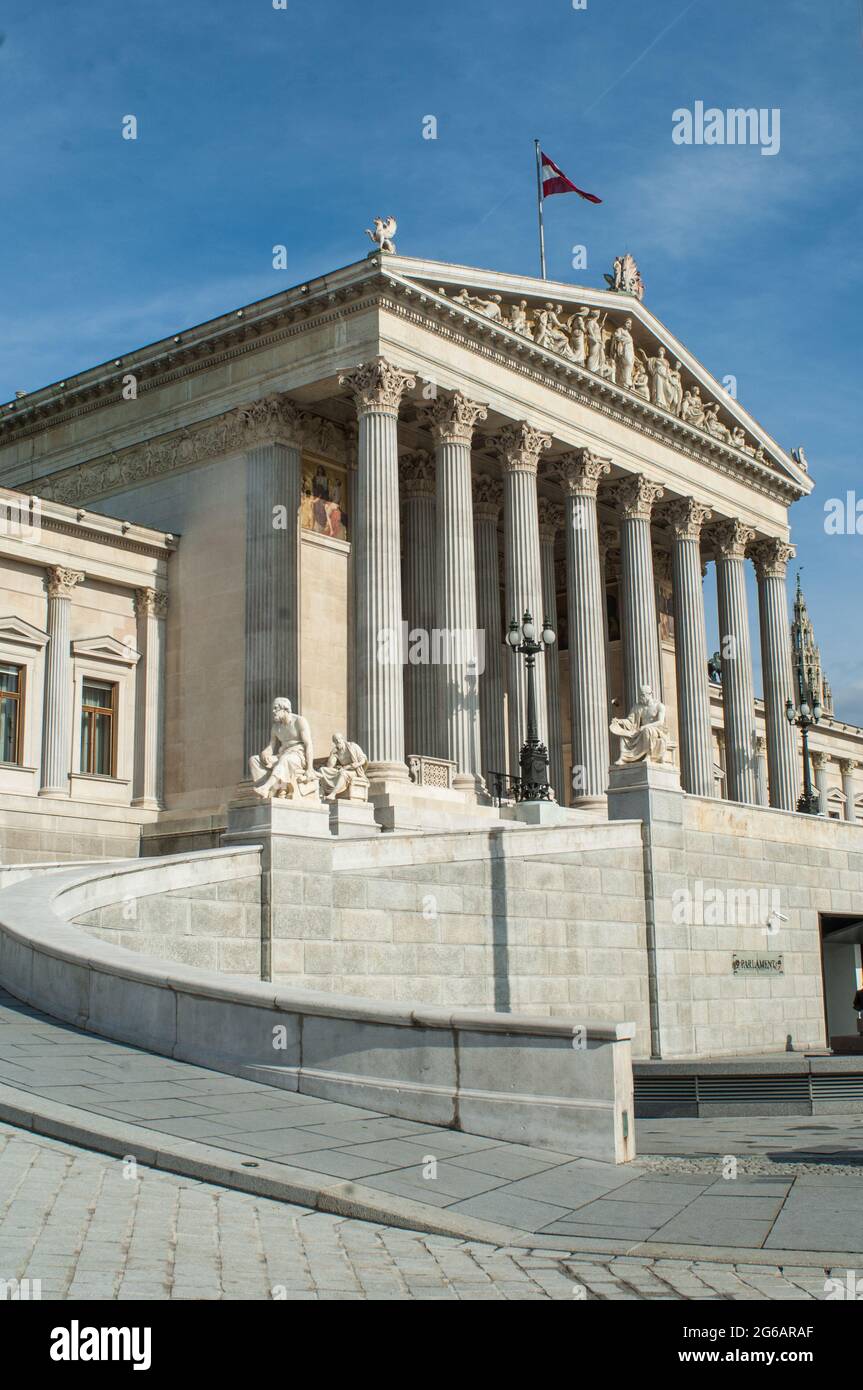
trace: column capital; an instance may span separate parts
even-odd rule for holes
[[[703,523],[711,517],[711,510],[691,497],[671,502],[666,513],[671,529],[677,540],[699,540]]]
[[[721,521],[712,528],[711,536],[718,554],[722,559],[743,559],[747,547],[755,536],[754,530],[738,519],[729,519]]]
[[[627,520],[650,520],[654,505],[664,494],[664,489],[658,484],[649,479],[643,474],[633,474],[624,478],[615,488],[614,496],[622,516]]]
[[[70,598],[76,586],[84,581],[86,573],[61,566],[48,566],[47,571],[47,590],[49,598]]]
[[[566,453],[552,463],[550,470],[560,483],[569,496],[586,496],[596,498],[601,478],[610,473],[611,465],[609,460],[601,458],[586,448],[580,448]]]
[[[380,357],[339,375],[339,384],[348,388],[353,394],[358,414],[375,413],[388,414],[397,417],[402,397],[406,389],[412,389],[417,383],[414,375]]]
[[[429,453],[423,450],[416,450],[401,455],[399,459],[399,478],[402,496],[408,499],[423,497],[435,498],[435,472],[434,461]]]
[[[523,471],[536,475],[540,453],[551,446],[552,437],[526,422],[519,422],[506,426],[497,437],[496,444],[506,473]]]
[[[487,418],[487,407],[470,399],[457,389],[450,397],[439,396],[431,405],[420,413],[420,422],[430,429],[436,444],[455,443],[470,445],[476,423]]]
[[[501,481],[496,477],[486,474],[475,474],[472,479],[473,510],[474,518],[497,523],[503,500],[503,487]]]
[[[750,552],[759,578],[775,578],[782,579],[786,578],[787,564],[797,554],[794,546],[778,538],[771,537],[759,540],[752,546]]]
[[[545,497],[539,497],[538,503],[539,533],[541,542],[554,542],[556,532],[562,528],[564,521],[564,510],[561,505]]]
[[[148,616],[156,618],[164,618],[167,612],[168,602],[168,592],[147,587],[135,590],[135,614],[141,616]]]
[[[827,767],[831,760],[830,754],[824,750],[812,750],[810,755],[813,767],[816,771],[823,771]]]
[[[286,394],[277,393],[262,398],[239,410],[240,421],[247,434],[247,442],[252,445],[259,443],[279,443],[298,448],[302,448],[303,432],[303,414]]]
[[[855,770],[859,767],[859,763],[851,758],[840,758],[838,762],[842,775],[846,777],[852,775]]]

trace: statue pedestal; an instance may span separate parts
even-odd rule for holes
[[[256,797],[249,799],[242,797],[228,803],[228,825],[224,839],[232,843],[259,842],[262,836],[283,835],[322,838],[330,838],[330,808],[318,799],[308,798],[301,800],[280,799],[262,800]]]
[[[659,808],[662,819],[661,803],[666,799],[670,805],[680,800],[682,793],[678,769],[673,765],[645,761],[621,765],[612,765],[609,772],[608,803],[608,816],[610,820],[623,819],[649,820],[655,817]],[[672,814],[672,819],[678,820],[682,813],[678,808]]]
[[[338,798],[327,805],[330,833],[340,838],[367,838],[381,833],[381,826],[376,822],[374,808],[369,801],[350,796]]]

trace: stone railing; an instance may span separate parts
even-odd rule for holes
[[[283,1088],[498,1139],[537,1145],[619,1163],[634,1158],[631,1044],[633,1025],[378,1003],[345,995],[326,995],[238,979],[132,952],[88,936],[71,920],[116,902],[247,876],[254,848],[209,851],[36,875],[0,891],[0,983],[18,999],[80,1028],[156,1052]]]

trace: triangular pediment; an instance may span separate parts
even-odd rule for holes
[[[110,636],[103,636],[89,639],[78,639],[72,643],[72,652],[74,656],[107,661],[131,666],[137,664],[141,655],[129,645],[125,644]]]
[[[636,294],[610,288],[603,290],[396,256],[382,257],[383,268],[407,287],[467,324],[483,337],[507,343],[521,356],[527,354],[535,364],[546,358],[551,371],[565,370],[601,390],[604,397],[619,396],[623,408],[657,413],[656,421],[675,433],[691,435],[707,449],[737,457],[745,469],[771,474],[803,495],[813,488],[803,453],[785,451],[640,300]]]
[[[0,618],[0,640],[42,649],[48,643],[48,633],[31,624],[23,619],[14,615]]]

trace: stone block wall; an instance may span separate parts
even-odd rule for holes
[[[273,979],[311,989],[358,994],[381,1000],[577,1017],[598,1021],[636,1022],[635,1048],[644,1050],[649,1033],[640,826],[619,824],[560,830],[404,836],[331,845],[282,837],[273,839],[272,918]]]
[[[132,808],[115,808],[71,802],[54,802],[48,799],[0,796],[0,864],[32,864],[62,861],[76,861],[103,858],[136,858],[139,852],[143,815]]]
[[[657,888],[665,891],[704,884],[696,896],[715,890],[690,926],[665,925],[668,958],[662,987],[683,1002],[688,975],[693,1051],[699,1054],[824,1046],[826,1042],[819,913],[863,914],[863,826],[685,796],[682,827],[686,884],[673,848],[662,850],[658,861]],[[732,974],[731,959],[735,952],[783,955],[783,974]],[[684,935],[688,938],[685,964],[679,952]]]
[[[260,974],[261,875],[255,871],[253,875],[197,887],[188,887],[137,897],[98,908],[75,918],[75,924],[97,939],[163,959],[259,980]]]

